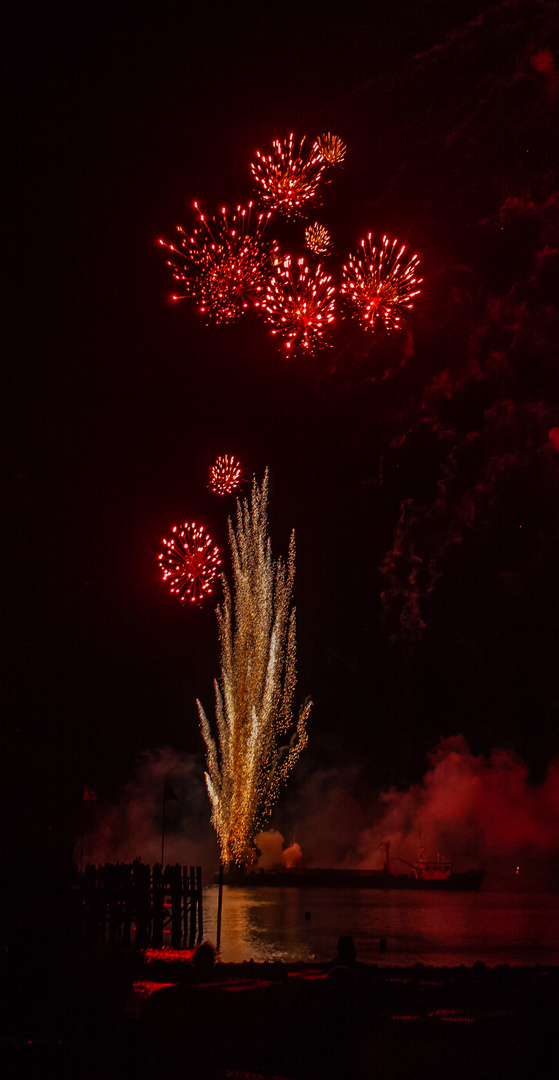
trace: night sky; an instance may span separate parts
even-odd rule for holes
[[[402,790],[421,779],[439,739],[462,735],[474,755],[507,749],[524,761],[535,784],[559,752],[559,680],[557,659],[559,439],[557,106],[559,98],[557,3],[390,0],[330,9],[314,3],[253,4],[115,3],[20,5],[8,31],[9,157],[15,166],[13,197],[7,205],[13,322],[4,359],[10,385],[7,411],[10,557],[8,561],[10,688],[5,716],[4,787],[21,835],[75,837],[84,783],[107,805],[119,798],[142,752],[164,748],[203,759],[194,698],[211,710],[219,653],[214,599],[187,611],[162,586],[156,558],[171,525],[188,519],[204,524],[227,556],[227,518],[236,507],[207,490],[208,469],[218,454],[232,453],[243,461],[247,484],[270,468],[270,532],[275,555],[285,555],[292,527],[297,539],[298,696],[313,698],[309,746],[291,781],[295,792],[315,774],[345,774],[356,801],[391,785]],[[208,214],[254,197],[249,162],[291,132],[311,140],[325,130],[338,134],[349,148],[315,215],[334,236],[335,253],[326,266],[334,275],[368,231],[399,238],[420,256],[424,291],[398,334],[365,334],[354,320],[337,320],[332,348],[301,358],[285,358],[263,322],[250,314],[227,326],[206,326],[191,302],[170,303],[173,283],[157,238],[173,239],[176,224],[192,228],[195,198]],[[285,249],[300,255],[303,228],[276,220],[270,229]]]

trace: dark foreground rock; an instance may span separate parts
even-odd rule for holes
[[[329,1077],[440,1078],[557,1076],[557,971],[482,967],[434,970],[417,965],[411,970],[354,964],[310,968],[273,965],[218,966],[212,980],[199,985],[186,981],[151,994],[141,1008],[142,1023],[169,1052],[170,1074],[178,1078],[189,1061],[193,1076],[246,1076],[309,1078]]]
[[[249,1080],[381,1077],[386,1080],[447,1078],[558,1077],[558,969],[497,967],[490,969],[479,963],[470,968],[434,969],[417,964],[411,969],[338,962],[317,966],[270,964],[217,965],[158,961],[146,965],[141,957],[111,958],[81,960],[49,982],[47,971],[30,1007],[21,1009],[23,998],[12,995],[10,1028],[3,1040],[4,1075],[107,1080]]]

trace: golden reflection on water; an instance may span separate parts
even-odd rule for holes
[[[293,962],[300,961],[308,962],[315,959],[308,938],[308,925],[301,907],[301,891],[296,889],[260,888],[256,890],[224,887],[220,957],[225,962],[241,962],[251,959],[260,962],[273,959]],[[212,941],[216,940],[217,887],[206,890],[204,919],[205,925],[205,936]]]
[[[324,962],[334,957],[339,935],[352,934],[360,961],[409,966],[417,961],[436,966],[472,965],[478,959],[491,966],[502,964],[559,964],[559,925],[556,894],[452,893],[428,892],[410,893],[393,890],[266,888],[247,889],[224,887],[220,957],[223,962],[282,960],[292,962]],[[212,886],[204,890],[204,938],[216,942],[217,886]],[[379,946],[382,938],[387,940],[387,952],[381,954]]]

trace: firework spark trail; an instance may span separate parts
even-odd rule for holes
[[[163,580],[170,582],[170,592],[177,595],[181,601],[199,602],[212,592],[212,586],[218,574],[221,561],[219,550],[202,527],[192,523],[185,523],[181,526],[173,526],[171,540],[163,539],[164,550],[159,554],[159,562],[163,575]]]
[[[308,699],[301,708],[296,723],[293,716],[293,700],[296,683],[296,639],[295,608],[289,610],[295,570],[295,545],[292,533],[287,563],[272,559],[270,540],[267,536],[267,472],[260,490],[254,480],[251,503],[237,501],[237,529],[229,522],[234,584],[234,603],[224,577],[224,604],[217,609],[221,646],[221,683],[215,682],[217,741],[213,736],[201,702],[197,702],[207,757],[206,783],[212,806],[212,821],[219,839],[223,864],[249,862],[254,856],[254,839],[277,799],[280,790],[307,741],[306,722],[312,705]],[[282,738],[287,745],[277,745]]]
[[[364,329],[374,330],[378,319],[383,321],[387,330],[399,329],[401,319],[405,312],[413,307],[412,299],[421,292],[418,287],[422,280],[415,277],[419,262],[418,256],[414,255],[406,261],[404,260],[405,246],[398,247],[398,240],[390,241],[385,235],[379,248],[371,244],[372,236],[369,232],[367,239],[361,240],[361,251],[349,256],[348,264],[344,266],[341,293],[345,296]]]
[[[232,456],[225,455],[217,458],[216,462],[210,467],[210,475],[209,486],[214,493],[220,495],[224,495],[231,494],[239,485],[242,473],[242,468],[239,462]]]
[[[284,258],[283,266],[277,267],[269,282],[263,307],[268,321],[272,326],[272,334],[282,337],[286,351],[293,353],[301,351],[311,353],[317,346],[327,344],[326,337],[329,324],[333,321],[335,309],[335,292],[331,277],[323,272],[319,264],[312,272],[302,259],[298,260],[298,274],[294,274],[291,265],[291,257]]]
[[[290,134],[288,139],[283,141],[277,140],[273,141],[273,151],[271,155],[264,155],[256,151],[257,160],[249,165],[263,203],[287,218],[295,218],[303,215],[309,206],[317,200],[319,184],[323,179],[328,164],[315,141],[306,160],[303,155],[304,137],[300,140],[299,147],[295,146],[294,134]]]
[[[162,240],[158,242],[173,254],[168,263],[177,282],[181,283],[185,290],[184,297],[172,296],[174,300],[192,297],[198,302],[199,313],[219,323],[236,319],[248,308],[260,306],[270,269],[280,256],[275,241],[264,241],[264,233],[271,214],[259,214],[255,222],[251,219],[252,203],[246,208],[238,206],[236,212],[229,218],[224,207],[219,217],[213,219],[214,229],[195,203],[200,222],[190,237],[181,226],[176,227],[181,239],[179,248]]]

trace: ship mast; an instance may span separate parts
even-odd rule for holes
[[[383,868],[383,872],[387,875],[390,871],[390,858],[389,853],[390,845],[390,841],[384,841],[378,846],[385,850],[385,859]]]

